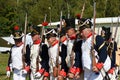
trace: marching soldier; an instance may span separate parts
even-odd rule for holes
[[[76,56],[80,55],[75,53],[76,49],[74,48],[79,47],[75,45],[79,43],[79,40],[77,32],[76,34],[75,25],[75,20],[73,19],[69,19],[71,20],[67,19],[66,22],[66,29],[67,27],[66,33],[68,38],[67,43],[67,55],[66,59],[67,65],[70,69],[68,73],[68,77],[73,79],[74,78],[75,80],[74,76],[74,72],[73,74],[74,70],[73,65],[74,67],[73,63],[74,65],[75,56]],[[78,72],[75,73],[78,78],[79,70],[79,66],[77,63],[77,68]],[[78,56],[77,60],[79,58]]]
[[[117,47],[117,43],[113,41],[112,37],[112,33],[110,31],[110,27],[108,27],[108,28],[103,26],[102,29],[101,33],[103,34],[101,35],[105,40],[107,48],[108,54],[110,56],[111,60],[111,67],[109,71],[108,72],[109,76],[114,79],[116,78],[117,74],[115,73],[116,63],[115,64],[116,60],[116,55]]]
[[[60,71],[58,76],[58,80],[62,80],[66,79],[68,71],[68,67],[66,62],[67,52],[67,40],[66,31],[66,27],[64,27],[61,29],[60,36],[60,46],[59,44],[60,50],[59,48],[60,53],[59,54],[61,58],[61,66]]]
[[[22,31],[19,30],[19,28],[15,28],[14,27],[13,38],[15,42],[15,44],[11,47],[10,54],[8,62],[7,73],[7,77],[10,77],[10,64],[12,64],[13,76],[13,80],[26,80],[26,76],[29,71],[30,67],[29,68],[30,64],[30,49],[28,45],[27,46],[23,46],[25,45],[22,41],[22,36],[23,38]],[[25,55],[23,52],[23,51],[25,47],[26,51]]]
[[[74,49],[73,49],[75,53],[75,57],[73,66],[69,69],[69,73],[68,74],[69,78],[76,80],[83,80],[83,75],[82,64],[81,57],[82,55],[81,50],[81,46],[82,40],[77,41],[74,45]]]
[[[41,60],[40,64],[41,63],[43,68],[45,69],[44,74],[43,73],[44,79],[42,80],[49,80],[49,74],[50,76],[49,71],[49,59],[48,50],[48,46],[49,45],[45,44],[45,36],[43,34],[41,46],[42,47],[41,51],[42,50],[40,55],[42,60]]]
[[[67,55],[66,60],[68,67],[71,67],[73,65],[74,59],[74,51],[72,50],[75,40],[76,42],[77,37],[75,29],[75,20],[73,19],[66,19],[66,30],[67,28],[66,33],[68,38],[67,45]]]
[[[104,76],[102,72],[105,72],[109,70],[111,65],[111,62],[109,56],[107,56],[107,47],[105,46],[103,38],[101,36],[97,35],[96,34],[92,32],[91,28],[92,24],[90,20],[91,19],[87,19],[81,18],[80,21],[81,24],[79,28],[80,34],[82,37],[82,43],[81,47],[82,55],[81,54],[82,65],[84,72],[84,80],[103,80]],[[94,46],[91,45],[94,44]],[[94,48],[93,50],[91,49]],[[95,40],[92,40],[93,39]]]
[[[44,80],[48,79],[49,75],[49,70],[48,72],[49,67],[48,64],[48,60],[49,60],[47,56],[48,54],[48,47],[45,45],[41,43],[40,35],[40,31],[41,31],[39,27],[38,26],[34,26],[34,28],[32,32],[31,33],[32,38],[33,42],[33,44],[30,49],[31,49],[30,57],[31,63],[30,67],[31,69],[31,80]]]
[[[67,29],[68,40],[69,38],[67,46],[67,60],[69,58],[68,62],[69,61],[67,64],[69,64],[69,68],[68,77],[71,79],[76,79],[80,80],[79,76],[82,71],[82,66],[80,58],[81,52],[81,48],[80,50],[81,44],[81,39],[77,37],[80,35],[76,34],[75,28],[69,27]]]
[[[47,39],[49,46],[49,51],[48,49],[49,53],[48,51],[49,55],[49,59],[50,71],[50,80],[57,80],[58,70],[58,65],[60,64],[59,60],[60,62],[60,58],[58,52],[59,42],[57,38],[56,39],[56,34],[52,33],[48,33],[50,34],[47,34]],[[58,59],[58,60],[57,61],[57,59]]]

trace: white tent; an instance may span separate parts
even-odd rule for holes
[[[0,52],[3,52],[10,51],[10,48],[6,47],[0,47]]]
[[[104,24],[107,23],[105,24],[112,23],[117,23],[118,21],[118,17],[108,17],[104,18],[96,18],[96,24]],[[47,25],[49,26],[55,26],[61,23],[60,22],[60,21],[56,22],[52,22]],[[75,20],[75,24],[77,25],[78,24],[78,20],[76,18]],[[42,24],[37,25],[40,26],[42,26]],[[91,20],[93,23],[93,18]],[[120,19],[119,17],[119,21],[120,23]],[[63,25],[63,22],[62,23]]]

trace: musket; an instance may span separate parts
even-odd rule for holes
[[[115,28],[114,38],[114,42],[116,39],[117,33],[119,25],[119,16],[118,16],[116,29]]]
[[[61,31],[62,25],[62,12],[61,10],[60,21],[60,28],[59,33]]]
[[[50,28],[51,26],[51,7],[49,7],[50,13]]]
[[[41,36],[41,41],[43,39],[44,31],[44,26],[42,27]],[[45,14],[44,21],[45,22],[46,22],[47,14]],[[50,24],[51,24],[51,23],[50,22]]]
[[[23,70],[25,67],[25,60],[26,48],[26,35],[27,23],[27,14],[26,12],[25,20],[24,33],[24,42],[22,55],[22,59],[23,65]]]
[[[113,41],[109,43],[108,49],[108,53],[110,57],[111,58],[112,58],[112,54],[114,49],[114,45],[116,38],[118,29],[119,23],[119,17],[118,15],[117,24],[115,30]],[[112,24],[113,24],[113,23],[112,22]],[[113,27],[113,26],[112,25],[112,27]]]
[[[85,8],[85,1],[82,8],[81,14],[79,18],[82,18],[83,16],[83,15]],[[79,22],[78,25],[77,30],[79,30]]]
[[[85,8],[85,1],[84,3],[82,9],[80,18],[84,17],[83,16],[83,15]]]
[[[111,55],[112,57],[112,53],[113,51],[115,46],[115,42],[116,38],[119,25],[119,17],[118,15],[117,23],[114,35],[112,46],[113,47],[111,51]],[[117,73],[115,71],[115,75],[116,77],[114,78],[117,78]]]
[[[40,49],[38,52],[38,54],[36,60],[36,72],[40,71],[39,70],[39,53]]]
[[[58,76],[60,69],[59,61],[59,57],[60,49],[59,51],[60,47],[59,44],[60,46],[60,33],[62,26],[62,10],[60,13],[60,27],[58,31],[58,52],[56,58],[56,65],[57,69],[55,73],[56,75],[57,76]]]
[[[97,33],[98,32],[99,35],[100,31],[100,23],[99,25]]]
[[[91,52],[92,62],[92,66],[93,68],[96,64],[95,56],[94,49],[94,42],[93,44],[94,38],[95,26],[96,14],[96,2],[94,0],[94,8],[93,17],[93,21],[92,34],[91,47]]]
[[[70,17],[70,10],[68,2],[68,0],[66,0],[67,7],[68,11],[68,15],[67,16],[69,20]]]
[[[114,50],[114,45],[116,38],[119,25],[119,18],[120,16],[118,16],[116,29],[115,30],[113,41],[113,48]]]
[[[111,18],[111,28],[112,26],[111,32],[113,32],[113,18]]]
[[[39,69],[39,61],[40,63],[39,57],[39,53],[43,50],[41,49],[42,43],[41,45],[42,41],[40,44],[40,46],[36,60],[36,73]],[[41,41],[43,38],[44,30],[44,26],[42,26],[41,37]],[[45,14],[44,21],[45,23],[47,15]]]
[[[96,16],[96,2],[94,0],[94,10],[93,14],[94,12],[93,19],[93,24],[92,31],[93,29],[92,34],[92,41],[91,44],[92,42],[91,50],[92,62],[92,66],[93,68],[96,64],[96,60],[94,48],[94,38],[95,40],[94,34],[95,30]],[[103,66],[102,70],[100,70],[102,77],[107,80],[110,80],[109,76],[105,70]],[[104,74],[102,72],[103,69]],[[103,75],[105,74],[105,76]]]
[[[96,60],[94,48],[94,38],[95,40],[94,34],[95,30],[96,16],[96,1],[94,1],[94,10],[93,14],[94,12],[93,17],[93,21],[92,34],[92,38],[91,42],[92,46],[91,47],[91,52],[92,62],[92,66],[93,68],[96,64]],[[111,80],[110,79],[103,66],[102,70],[100,70],[102,77],[107,80]],[[104,74],[102,72],[103,70]],[[105,73],[105,77],[104,75]]]
[[[108,51],[108,54],[110,58],[112,59],[113,48],[114,49],[114,41],[115,39],[113,38],[113,41],[112,42],[107,42],[108,43],[108,48],[107,51]],[[111,36],[113,35],[113,18],[111,18],[111,26],[112,28],[111,31],[112,31],[112,33]],[[116,34],[114,34],[114,38]],[[117,29],[117,26],[116,29]],[[111,37],[112,40],[112,37]],[[116,31],[116,30],[115,30]],[[116,32],[115,32],[116,33]]]
[[[118,16],[117,21],[117,23],[114,35],[113,42],[113,46],[116,39],[117,34],[119,25],[119,18],[120,16]],[[112,25],[112,27],[113,27],[113,26]],[[112,30],[112,32],[113,32],[113,31]],[[114,48],[113,47],[113,49],[114,49]]]

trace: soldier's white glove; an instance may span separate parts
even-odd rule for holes
[[[42,75],[38,72],[34,74],[35,79],[36,78],[40,78],[41,76]]]
[[[22,74],[27,74],[27,72],[24,68],[22,71]]]
[[[10,71],[7,71],[6,73],[7,77],[10,77]]]

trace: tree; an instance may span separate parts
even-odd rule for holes
[[[60,12],[62,9],[63,15],[67,17],[69,12],[70,14],[70,18],[75,17],[75,15],[79,13],[81,14],[81,12],[84,2],[85,4],[85,8],[83,17],[88,18],[92,18],[93,16],[93,0],[0,0],[0,30],[2,30],[0,34],[0,36],[7,36],[11,34],[12,30],[12,29],[15,25],[19,25],[22,31],[24,29],[25,17],[26,12],[28,15],[28,23],[31,23],[37,25],[43,22],[45,14],[47,14],[47,21],[50,22],[50,17],[51,15],[51,20],[52,22],[57,21],[59,21],[60,17]],[[119,16],[120,12],[120,0],[96,0],[96,17],[110,17]]]

